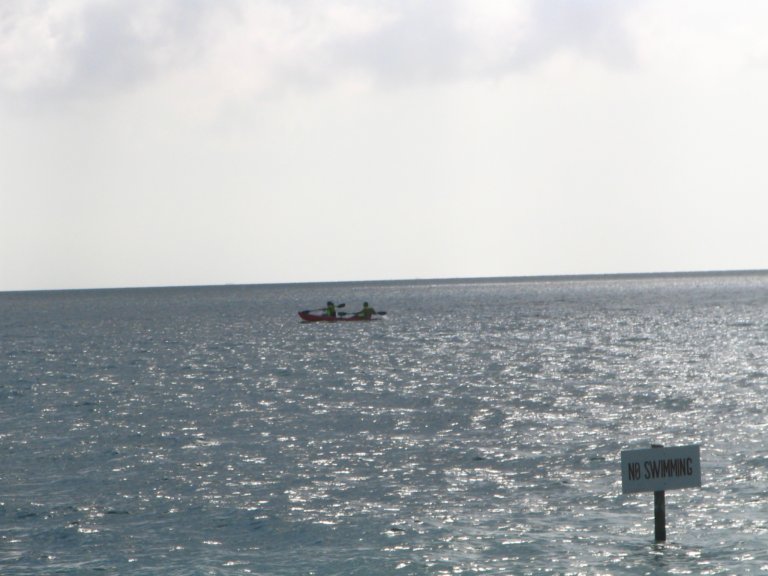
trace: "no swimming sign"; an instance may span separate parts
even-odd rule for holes
[[[701,486],[700,445],[689,445],[676,447],[630,450],[621,452],[622,484],[622,493],[627,494],[641,492],[654,492],[675,489],[697,487]]]

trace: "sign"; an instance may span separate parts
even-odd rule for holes
[[[621,452],[622,483],[622,493],[653,492],[701,486],[700,445],[689,446],[629,450]]]

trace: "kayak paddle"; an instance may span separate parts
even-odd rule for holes
[[[300,311],[303,313],[308,313],[320,311],[323,311],[327,309],[327,307],[322,307],[324,308],[320,308],[311,310],[306,310]],[[345,303],[342,303],[334,306],[336,309],[343,308],[345,307]]]

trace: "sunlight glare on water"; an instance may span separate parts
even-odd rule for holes
[[[768,378],[768,275],[753,274],[595,280],[443,282],[269,286],[14,294],[0,294],[3,364],[0,368],[0,435],[4,456],[0,479],[0,571],[4,574],[156,573],[179,574],[748,574],[768,571],[766,410]],[[653,543],[653,495],[621,495],[620,450],[651,445],[701,444],[703,488],[667,492],[668,544]],[[348,302],[350,310],[366,299],[388,314],[378,322],[301,324],[295,312],[330,299]]]

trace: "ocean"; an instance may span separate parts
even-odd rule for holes
[[[768,273],[503,280],[274,285],[14,293],[0,293],[0,575],[91,574],[200,575],[758,574],[768,572]],[[666,491],[667,542],[654,542],[653,493],[622,494],[620,453],[653,445],[701,445],[702,487]],[[385,315],[375,322],[300,323],[298,310],[322,307],[329,298],[354,312],[366,300]]]

